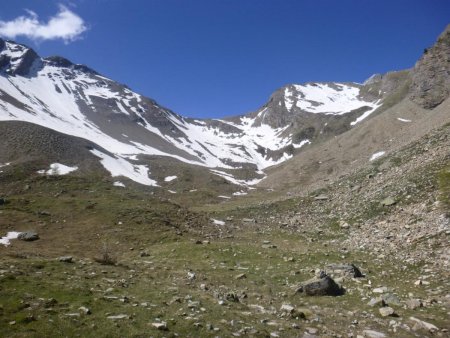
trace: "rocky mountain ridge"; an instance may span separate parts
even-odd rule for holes
[[[354,124],[381,105],[373,100],[367,101],[358,97],[362,85],[340,83],[292,85],[274,93],[267,104],[252,114],[228,119],[204,120],[185,118],[130,90],[126,87],[101,75],[84,65],[77,65],[61,57],[40,58],[31,48],[9,41],[2,41],[0,56],[1,81],[0,92],[0,121],[14,120],[35,123],[70,135],[87,139],[106,149],[132,167],[141,155],[169,156],[190,164],[225,169],[248,167],[255,169],[254,178],[247,183],[257,182],[262,177],[260,170],[291,158],[296,150],[309,143],[329,121],[338,120],[342,116],[351,116]],[[303,120],[313,122],[315,132]]]
[[[68,135],[86,139],[98,147],[90,153],[114,176],[124,176],[136,181],[135,171],[141,173],[139,182],[145,182],[151,173],[151,163],[147,156],[168,157],[191,165],[211,168],[210,173],[221,177],[233,184],[247,186],[257,184],[266,176],[262,170],[285,162],[306,149],[315,146],[353,129],[359,128],[362,121],[380,114],[409,97],[414,102],[428,109],[448,98],[448,67],[449,36],[447,28],[434,47],[430,48],[412,70],[399,71],[373,76],[362,84],[352,83],[307,83],[300,85],[292,84],[283,87],[274,92],[267,103],[252,113],[224,119],[203,120],[183,117],[160,105],[155,101],[134,92],[127,87],[103,76],[86,66],[75,64],[65,58],[56,56],[41,58],[29,47],[10,41],[0,40],[0,121],[19,121],[33,123]],[[236,177],[243,169],[246,179],[237,181]],[[9,157],[4,162],[15,160]],[[439,65],[432,66],[438,59]],[[419,80],[425,77],[427,81]]]

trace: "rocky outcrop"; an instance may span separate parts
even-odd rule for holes
[[[437,41],[433,47],[425,49],[424,53],[417,63],[412,71],[411,100],[420,106],[427,109],[431,109],[437,106],[449,97],[450,91],[450,25],[448,25],[443,33],[439,37]]]

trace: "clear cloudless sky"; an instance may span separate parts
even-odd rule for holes
[[[58,4],[64,4],[83,19],[89,28],[79,40],[66,44],[61,41],[44,41],[37,43],[18,36],[17,41],[31,46],[42,56],[61,55],[77,63],[82,63],[181,114],[192,117],[220,117],[245,113],[256,109],[266,102],[273,91],[286,84],[313,81],[348,81],[361,82],[374,73],[380,73],[412,67],[425,48],[431,46],[450,21],[450,0],[205,0],[0,0],[0,20],[7,21],[26,14],[25,9],[35,11],[43,22],[58,12]]]

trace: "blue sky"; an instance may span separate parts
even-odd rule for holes
[[[31,45],[42,56],[61,55],[77,63],[82,63],[119,82],[126,84],[134,90],[185,116],[198,117],[220,117],[245,113],[256,109],[267,101],[271,93],[285,84],[312,81],[350,81],[361,82],[372,74],[412,67],[425,48],[432,44],[450,21],[450,0],[392,0],[388,1],[336,0],[147,0],[85,0],[73,1],[33,0],[13,1],[1,0],[0,5],[0,24],[13,20],[20,16],[33,17],[40,23],[45,23],[65,7],[83,21],[82,33],[56,40],[48,31],[41,37],[17,35],[14,40]]]

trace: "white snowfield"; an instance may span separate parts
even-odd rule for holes
[[[378,107],[377,103],[363,100],[359,97],[360,91],[359,87],[349,85],[341,83],[336,83],[331,86],[327,84],[315,83],[316,84],[297,85],[293,85],[285,88],[285,106],[290,111],[294,105],[304,111],[311,113],[320,113],[336,115],[340,115],[348,113],[356,109],[366,106],[376,109]]]
[[[177,129],[177,133],[163,132],[146,119],[149,108],[144,103],[145,99],[140,95],[123,87],[120,92],[113,88],[118,88],[115,82],[102,76],[80,70],[55,66],[50,62],[39,58],[33,65],[29,76],[8,76],[0,73],[0,121],[16,120],[29,122],[90,141],[109,151],[113,157],[96,150],[91,152],[101,159],[103,165],[113,177],[124,176],[138,183],[154,186],[158,184],[149,177],[149,169],[145,166],[131,163],[141,155],[169,156],[184,162],[216,169],[233,169],[243,164],[255,164],[258,173],[263,169],[290,159],[292,155],[282,150],[291,145],[297,149],[311,142],[308,139],[294,145],[291,134],[287,132],[289,125],[281,128],[273,128],[265,123],[258,123],[267,111],[265,107],[254,118],[244,117],[237,121],[215,120],[211,126],[202,121],[186,119],[153,103],[153,105],[167,122],[173,125],[172,129]],[[377,103],[363,101],[358,97],[359,88],[337,83],[337,89],[324,84],[309,85],[294,85],[292,91],[286,90],[286,108],[291,109],[294,104],[306,112],[342,115],[361,106],[372,107],[370,112],[378,108]],[[88,117],[97,114],[123,115],[125,119],[138,118],[133,128],[144,128],[151,140],[158,138],[162,139],[160,144],[168,144],[158,148],[150,140],[145,144],[134,139],[131,132],[120,131],[117,135],[106,126],[97,124]],[[20,57],[27,51],[26,47],[7,42],[0,55],[15,57],[8,68],[15,69],[20,63]],[[260,179],[248,181],[238,180],[230,174],[219,171],[213,172],[236,184],[249,186],[258,183]],[[98,112],[95,102],[107,99],[109,111]],[[267,155],[267,150],[277,151],[277,157]],[[182,151],[175,154],[168,149],[173,146]],[[16,100],[2,100],[1,96],[10,96]],[[220,126],[233,130],[226,133]]]
[[[112,177],[123,176],[127,177],[136,182],[145,185],[154,186],[158,186],[156,181],[149,178],[148,173],[149,175],[148,168],[144,165],[136,165],[131,163],[125,159],[120,157],[112,157],[95,149],[90,151],[96,156],[99,157],[104,168],[110,172]]]
[[[50,169],[46,170],[39,170],[38,172],[39,174],[56,175],[65,175],[77,170],[79,168],[76,166],[72,167],[62,164],[58,163],[54,163],[50,165]]]
[[[9,246],[10,244],[10,240],[15,239],[17,239],[21,232],[17,232],[13,231],[14,232],[8,232],[6,236],[0,238],[0,244],[2,244],[5,246]]]

